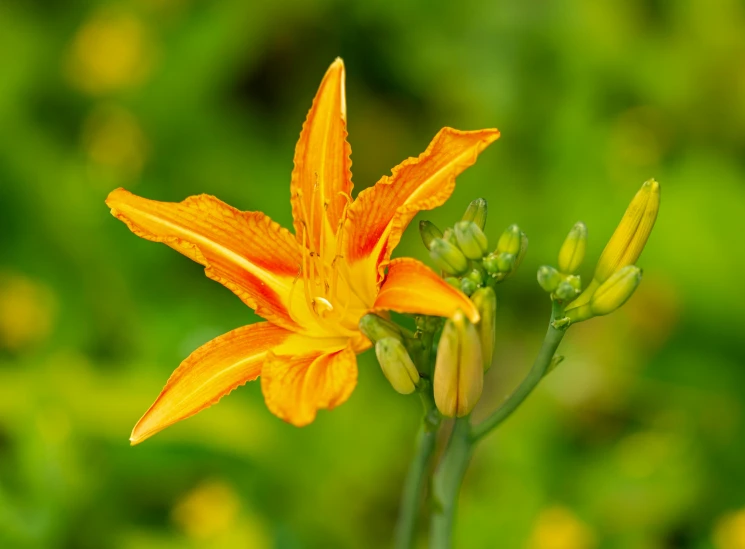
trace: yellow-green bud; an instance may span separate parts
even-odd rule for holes
[[[424,220],[419,223],[419,229],[422,240],[426,248],[430,249],[432,241],[436,238],[442,238],[443,234],[434,224],[429,221]]]
[[[481,269],[476,268],[469,271],[465,276],[472,281],[479,287],[483,285],[484,279],[484,274]]]
[[[390,337],[401,340],[402,334],[398,326],[391,321],[372,313],[363,315],[359,322],[360,331],[369,339],[373,342],[378,341],[382,339]]]
[[[565,302],[573,299],[577,296],[579,292],[570,283],[566,281],[562,281],[554,292],[557,298]]]
[[[437,265],[444,271],[449,274],[454,275],[462,274],[467,270],[468,262],[466,258],[460,250],[455,246],[442,238],[436,238],[432,240],[430,247],[430,255]]]
[[[597,316],[605,315],[614,311],[620,307],[629,299],[636,289],[641,281],[642,273],[641,269],[633,265],[627,265],[615,273],[602,284],[599,287],[592,296],[590,303],[590,307],[593,314]]]
[[[446,277],[444,280],[449,284],[454,287],[458,289],[460,289],[460,280],[456,277]]]
[[[492,365],[495,342],[495,334],[497,303],[497,298],[494,290],[490,287],[477,289],[470,298],[476,306],[480,314],[481,320],[477,325],[481,346],[484,371],[487,371]]]
[[[539,285],[547,292],[554,292],[562,281],[562,278],[558,271],[553,267],[544,265],[538,269],[537,278]]]
[[[401,341],[394,338],[383,338],[376,343],[375,347],[375,351],[382,370],[385,376],[396,391],[402,394],[410,394],[415,390],[420,378],[419,374],[414,364]]]
[[[454,225],[454,231],[457,239],[458,245],[466,257],[473,260],[481,259],[488,249],[488,242],[487,238],[481,229],[472,221],[460,221]]]
[[[513,224],[504,231],[500,237],[497,246],[498,253],[508,253],[516,255],[521,251],[521,240],[522,234],[518,225]]]
[[[499,272],[498,259],[498,254],[494,253],[490,253],[484,258],[482,263],[484,268],[488,274],[493,275],[497,274]]]
[[[587,245],[587,229],[584,223],[578,221],[570,231],[563,244],[560,250],[558,260],[559,270],[564,273],[571,274],[575,272],[581,265],[584,259]]]
[[[633,199],[614,233],[608,242],[598,262],[595,273],[594,278],[598,283],[604,282],[614,273],[625,266],[634,264],[640,255],[647,241],[656,220],[660,204],[660,185],[652,179],[644,183]]]
[[[475,282],[468,278],[465,277],[460,280],[460,288],[462,292],[468,296],[472,294],[478,289],[478,285]]]
[[[570,275],[564,280],[568,283],[576,290],[579,291],[581,290],[581,277],[578,275]]]
[[[435,402],[442,415],[449,417],[463,417],[471,412],[480,398],[483,387],[483,360],[479,335],[474,325],[469,322],[461,311],[457,311],[455,315],[445,323],[438,346],[433,385]]]
[[[487,213],[487,201],[481,197],[471,202],[468,207],[462,218],[465,221],[473,221],[482,231],[484,228],[486,223]]]
[[[504,252],[497,255],[497,267],[500,272],[508,272],[512,271],[515,265],[516,261],[516,256],[513,254]]]

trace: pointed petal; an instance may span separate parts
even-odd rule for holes
[[[227,287],[264,318],[292,330],[299,329],[298,322],[290,316],[288,303],[293,283],[299,271],[301,256],[299,246],[291,234],[260,212],[242,212],[209,195],[193,196],[179,203],[160,202],[141,198],[123,189],[117,189],[110,194],[106,201],[113,215],[124,222],[137,235],[148,240],[164,243],[204,266],[207,276]]]
[[[328,239],[336,233],[352,191],[350,146],[347,142],[345,84],[345,71],[343,61],[338,57],[325,74],[302,129],[295,153],[291,187],[293,216],[296,235],[301,244],[303,243],[303,220],[308,228],[308,248],[320,253],[321,238]],[[323,254],[332,257],[335,251],[329,244]]]
[[[173,373],[159,396],[135,426],[130,439],[132,444],[138,444],[161,430],[214,404],[237,387],[258,377],[267,352],[285,342],[293,333],[267,322],[261,322],[236,329],[212,340],[189,355]]]
[[[331,409],[346,401],[356,385],[357,376],[356,354],[348,347],[332,352],[307,354],[303,356],[269,356],[262,371],[262,389],[267,406],[275,415],[296,426],[304,426],[314,421],[318,409]]]
[[[419,157],[408,159],[393,169],[391,176],[384,176],[374,187],[362,191],[349,210],[349,219],[346,225],[346,256],[355,278],[361,282],[358,292],[369,297],[373,295],[382,278],[382,273],[405,228],[418,211],[432,209],[444,203],[453,191],[456,177],[475,162],[479,153],[500,136],[499,131],[495,129],[475,131],[461,131],[450,128],[443,128]]]
[[[445,317],[452,317],[457,310],[461,310],[472,323],[477,323],[479,319],[479,313],[477,308],[467,296],[446,282],[424,264],[411,258],[399,258],[392,260],[389,264],[387,274],[373,306],[373,310],[391,310],[401,313],[422,314]]]

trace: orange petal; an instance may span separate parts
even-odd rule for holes
[[[444,127],[419,157],[408,159],[393,169],[391,176],[384,176],[374,187],[362,191],[349,210],[348,234],[346,238],[346,256],[355,279],[361,283],[357,293],[368,297],[373,296],[382,278],[383,271],[405,228],[418,211],[432,209],[444,203],[453,191],[456,177],[475,162],[479,153],[499,137],[499,130],[493,129],[466,132]]]
[[[296,426],[304,426],[314,421],[318,409],[331,409],[346,401],[356,385],[357,377],[356,355],[348,346],[340,350],[333,352],[307,354],[303,356],[270,356],[265,363],[262,373],[261,384],[267,406],[275,415]]]
[[[113,215],[124,222],[136,235],[152,241],[164,243],[204,266],[207,276],[227,287],[264,318],[292,330],[298,330],[298,322],[290,316],[288,303],[290,293],[301,262],[300,248],[291,234],[260,212],[242,212],[209,195],[193,196],[179,203],[159,202],[138,197],[123,189],[118,189],[110,193],[107,202]]]
[[[479,312],[471,300],[463,293],[446,282],[424,264],[411,258],[398,258],[389,263],[387,274],[373,307],[376,310],[391,310],[401,313],[422,314],[445,317],[451,317],[459,308],[473,324],[479,321]]]
[[[212,340],[195,351],[180,364],[170,377],[165,387],[153,404],[135,426],[130,438],[131,444],[138,444],[161,430],[214,404],[237,387],[258,377],[263,363],[270,349],[276,348],[292,336],[291,332],[267,322],[261,322],[236,329]]]
[[[321,240],[329,241],[322,254],[333,259],[335,252],[331,238],[337,231],[352,190],[350,148],[347,142],[345,84],[345,71],[343,61],[338,57],[325,74],[302,129],[295,153],[291,187],[293,218],[298,241],[303,244],[303,222],[308,233],[308,248],[321,254]]]

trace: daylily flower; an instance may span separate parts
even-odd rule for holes
[[[408,159],[352,201],[351,160],[346,128],[345,70],[340,58],[326,72],[301,132],[295,153],[291,184],[291,199],[295,232],[294,236],[260,212],[242,212],[208,195],[193,196],[179,203],[158,202],[139,197],[119,188],[106,199],[112,213],[140,237],[166,244],[204,266],[206,275],[226,286],[267,321],[238,328],[218,337],[196,350],[174,371],[160,395],[136,425],[129,440],[135,445],[166,427],[209,407],[237,387],[259,377],[268,409],[284,420],[300,427],[313,421],[318,409],[330,409],[346,401],[355,386],[357,377],[356,355],[371,345],[358,328],[359,319],[369,311],[391,311],[451,317],[459,308],[475,323],[479,312],[466,296],[414,259],[389,259],[405,228],[417,212],[441,205],[453,192],[456,176],[475,162],[477,155],[500,135],[496,129],[466,132],[444,127],[419,157]]]

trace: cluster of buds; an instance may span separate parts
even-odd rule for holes
[[[422,221],[419,226],[422,239],[433,260],[440,269],[448,282],[471,297],[479,288],[492,287],[515,272],[527,251],[528,239],[517,225],[510,225],[499,238],[496,250],[490,253],[488,239],[484,233],[484,229],[486,222],[487,204],[484,199],[476,199],[470,203],[462,219],[451,228],[447,228],[443,231],[428,221]]]
[[[573,323],[608,314],[620,308],[632,295],[641,281],[642,271],[635,265],[647,241],[656,220],[660,204],[660,186],[656,181],[650,180],[644,183],[631,202],[620,223],[602,253],[590,284],[582,291],[580,277],[574,274],[583,261],[586,247],[587,233],[586,227],[581,222],[576,224],[570,232],[560,251],[558,270],[549,266],[542,266],[538,272],[538,281],[542,288],[551,294],[552,298],[564,305],[565,322]]]

